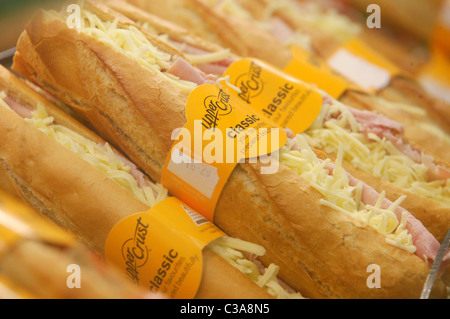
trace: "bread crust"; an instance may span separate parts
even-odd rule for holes
[[[422,222],[422,223],[439,242],[442,242],[450,226],[450,208],[443,205],[437,201],[414,193],[396,185],[382,178],[375,176],[356,167],[349,162],[344,160],[343,163],[344,168],[349,174],[373,187],[376,191],[380,193],[384,190],[386,193],[386,198],[394,202],[403,195],[407,195],[401,206]],[[334,161],[336,157],[336,154],[328,154],[326,155]]]
[[[102,255],[106,239],[111,229],[122,219],[134,213],[146,211],[150,208],[136,199],[117,183],[58,143],[26,122],[15,113],[0,106],[0,172],[5,174],[2,179],[8,180],[23,199],[60,226],[74,234],[98,253]],[[272,297],[226,261],[208,248],[203,249],[204,270],[200,287],[195,298],[210,298],[267,299]],[[63,125],[98,143],[104,144],[103,140],[66,115],[27,86],[13,75],[0,68],[0,88],[5,90],[10,96],[34,109],[38,100],[55,119],[55,123]]]
[[[157,2],[136,0],[131,0],[129,2],[151,13],[168,20],[179,24],[205,39],[218,44],[225,48],[229,48],[234,53],[243,57],[257,57],[267,61],[279,67],[285,66],[293,57],[289,49],[284,49],[282,43],[277,39],[268,33],[262,32],[253,26],[254,23],[228,15],[207,5],[202,0],[184,0],[173,2],[168,2],[163,5]],[[189,19],[186,17],[189,13]]]
[[[121,13],[132,20],[142,23],[146,23],[160,34],[168,35],[171,40],[178,41],[204,50],[213,52],[223,50],[223,47],[209,41],[207,41],[186,29],[180,26],[163,19],[155,15],[153,15],[127,2],[120,0],[109,0],[104,3],[114,10]]]
[[[151,1],[133,0],[127,1],[158,16],[180,24],[204,38],[231,49],[240,56],[251,56],[265,60],[281,68],[285,67],[292,58],[289,47],[280,43],[275,37],[269,35],[257,28],[251,27],[251,23],[242,19],[229,17],[207,5],[200,0],[189,0],[165,2],[164,6]],[[409,116],[409,122],[403,119],[409,115],[405,114],[400,122],[408,124],[407,132],[410,139],[420,145],[423,150],[430,154],[449,162],[447,149],[438,142],[442,140],[435,134],[429,134],[420,128],[421,122],[433,120],[432,125],[438,126],[448,135],[450,131],[449,127],[450,109],[449,104],[428,95],[419,84],[403,77],[397,77],[392,80],[391,85],[380,91],[378,95],[386,100],[420,106],[428,114],[414,121]],[[275,14],[295,30],[301,30],[310,36],[312,49],[319,56],[327,59],[342,43],[325,33],[295,18],[295,15],[287,11],[279,11]],[[264,1],[257,0],[253,1],[240,1],[240,4],[252,13],[256,19],[263,19],[266,13]],[[355,100],[350,97],[356,106],[372,109],[384,108],[373,100],[369,106],[360,99]],[[230,30],[236,30],[229,39],[226,38]],[[258,38],[257,33],[266,35],[265,39]],[[396,112],[387,112],[386,116],[390,116]],[[241,38],[237,38],[236,33],[242,34]],[[227,24],[227,21],[235,20],[232,24]],[[247,24],[247,27],[239,27],[243,24]],[[347,92],[343,98],[347,100]],[[426,138],[427,134],[432,138]],[[233,41],[239,40],[237,44]]]
[[[392,101],[410,104],[419,106],[426,110],[428,115],[433,119],[448,132],[450,128],[450,107],[449,103],[433,96],[424,89],[421,84],[406,72],[392,78],[388,86],[380,90],[377,94],[378,95]],[[311,44],[315,53],[325,59],[327,59],[340,47],[345,43],[333,37],[332,35],[317,29],[315,27],[296,18],[296,15],[286,10],[277,11],[276,15],[289,25],[295,30],[300,30],[309,35],[311,39]],[[390,91],[393,91],[397,94],[389,94]],[[246,7],[251,10],[252,6]],[[269,63],[274,61],[267,60]]]
[[[270,177],[259,175],[257,165],[238,164],[219,198],[213,221],[228,234],[263,245],[267,250],[264,261],[279,264],[282,270],[281,278],[308,297],[325,298],[383,298],[388,297],[417,298],[428,270],[426,263],[414,255],[395,247],[388,247],[374,230],[357,228],[349,221],[341,221],[339,214],[328,212],[320,207],[315,192],[301,181],[296,173],[282,166],[283,174],[275,174]],[[57,90],[53,92],[67,102],[76,100],[83,101],[84,108],[75,107],[98,129],[110,125],[105,134],[155,180],[160,180],[161,170],[172,143],[170,137],[173,129],[183,127],[185,122],[184,113],[186,96],[159,74],[154,74],[137,63],[106,46],[73,31],[63,30],[64,22],[54,19],[47,20],[44,12],[28,25],[17,46],[20,56],[20,62],[26,61],[28,70],[39,70],[41,62],[59,65],[58,59],[65,54],[65,50],[76,49],[71,67],[80,77],[83,88],[72,87],[69,82],[55,78],[61,76],[58,71],[32,73],[30,79],[44,86],[48,83]],[[366,283],[368,261],[384,265],[390,269],[386,275],[390,282],[384,289],[368,289]],[[291,201],[291,194],[295,194],[304,201],[309,202],[308,211],[316,211],[318,216],[314,223],[306,223],[305,228],[314,229],[313,237],[317,240],[308,240],[297,215],[305,207],[297,200]],[[335,235],[326,228],[332,220],[345,224],[345,230],[351,234],[355,229],[356,235]],[[335,245],[340,254],[331,254],[321,236],[339,238]],[[339,272],[341,268],[362,269],[360,274]],[[56,45],[52,43],[61,39],[63,34],[67,45]],[[49,30],[60,29],[60,34],[49,35]],[[146,136],[143,140],[138,133],[144,131]],[[116,127],[127,134],[115,133]],[[119,120],[124,118],[131,120],[125,124]],[[344,267],[346,257],[352,260]],[[108,87],[107,91],[101,91],[103,86]],[[366,248],[370,253],[362,252]]]
[[[440,138],[424,129],[417,128],[425,122],[438,127],[439,123],[434,120],[423,115],[415,115],[401,111],[397,112],[377,101],[375,96],[351,91],[346,91],[340,100],[345,103],[349,101],[349,104],[361,109],[377,110],[395,120],[405,123],[405,137],[418,145],[426,153],[431,155],[438,161],[450,162],[450,154],[443,145],[448,145],[450,148],[450,135],[448,135],[449,139]],[[404,204],[409,211],[426,225],[435,237],[441,242],[449,227],[450,208],[445,207],[437,202],[419,195],[413,194],[379,178],[366,174],[356,174],[359,170],[353,167],[352,172],[355,172],[356,176],[374,187],[378,191],[385,190],[389,198],[394,201],[402,194],[409,194]],[[114,1],[114,8],[120,10],[125,14],[134,20],[143,21],[151,21],[152,17],[146,15],[133,7],[129,7],[121,1]],[[259,1],[242,1],[243,5],[247,4],[247,8],[252,10],[258,16],[264,14],[264,6],[261,2],[260,7],[254,5]],[[221,15],[215,11],[208,14],[199,11],[200,6],[195,9],[202,17]],[[282,18],[293,23],[299,20],[293,21],[287,12],[280,12]],[[338,41],[327,42],[330,52],[338,45]],[[393,84],[394,85],[406,80],[396,79]],[[204,5],[202,10],[214,10]],[[317,31],[307,29],[309,33],[313,33]],[[319,34],[312,38],[321,39]],[[293,28],[298,28],[300,25],[292,25]],[[322,40],[320,42],[322,49],[323,47]],[[327,37],[322,35],[324,41]],[[441,134],[446,134],[445,129]],[[219,28],[214,30],[220,32]],[[352,168],[349,164],[347,168]]]

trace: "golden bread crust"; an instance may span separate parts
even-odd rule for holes
[[[372,229],[357,227],[346,218],[321,206],[316,192],[295,173],[282,165],[279,173],[271,175],[260,175],[258,164],[239,164],[230,177],[220,197],[215,211],[214,222],[228,234],[263,245],[268,250],[263,260],[281,265],[283,279],[307,297],[326,298],[384,298],[388,297],[417,298],[428,271],[426,263],[414,255],[398,248],[387,245],[382,237]],[[97,129],[101,129],[108,139],[119,147],[153,179],[159,182],[162,167],[172,143],[170,137],[173,130],[185,126],[184,108],[187,96],[161,75],[145,69],[132,59],[124,56],[113,49],[76,32],[62,29],[64,22],[55,19],[45,23],[59,26],[60,31],[52,37],[43,26],[37,30],[33,26],[42,22],[31,22],[22,36],[18,46],[21,62],[26,61],[28,69],[37,70],[30,78],[43,86],[49,82],[56,95],[79,110]],[[80,88],[73,88],[67,79],[59,81],[60,71],[39,72],[41,61],[51,61],[65,54],[65,46],[54,46],[53,41],[58,41],[63,34],[73,57],[71,68],[80,76]],[[383,289],[369,289],[366,284],[368,266],[374,263],[382,266]],[[33,29],[34,36],[27,36],[28,29]],[[71,101],[83,101],[81,108]],[[34,19],[46,20],[44,13]]]

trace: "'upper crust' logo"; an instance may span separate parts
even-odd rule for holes
[[[238,95],[240,98],[250,104],[250,99],[257,96],[262,93],[264,88],[264,84],[261,78],[262,67],[258,65],[252,61],[249,69],[248,73],[242,74],[236,78],[235,85],[242,91]]]
[[[221,89],[217,95],[210,95],[205,98],[203,103],[206,110],[206,114],[202,118],[202,124],[205,128],[209,129],[213,128],[214,130],[217,126],[221,116],[224,116],[230,114],[232,110],[232,106],[229,104],[230,100],[230,95]]]
[[[126,268],[126,273],[129,278],[134,284],[139,285],[139,275],[138,268],[139,268],[145,265],[148,259],[148,248],[146,244],[146,239],[148,232],[147,228],[150,226],[143,223],[142,224],[141,217],[136,220],[136,226],[135,231],[133,237],[125,241],[122,247],[122,256],[125,262]]]

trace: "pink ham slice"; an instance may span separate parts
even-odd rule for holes
[[[150,183],[148,179],[138,168],[135,164],[126,158],[119,154],[115,153],[115,156],[125,165],[129,167],[130,167],[130,173],[137,182],[139,187],[146,187],[150,186]],[[154,190],[153,192],[156,197],[157,194]]]
[[[381,138],[384,138],[389,141],[401,152],[417,163],[423,163],[428,169],[427,175],[428,181],[443,180],[450,178],[450,171],[445,167],[435,163],[433,157],[422,153],[419,149],[404,141],[403,137],[398,133],[403,133],[404,129],[403,125],[395,121],[375,112],[359,110],[346,106],[353,115],[360,126],[360,130],[366,137],[370,138],[369,133],[375,134]]]
[[[405,209],[399,206],[395,210],[394,212],[400,222],[403,213],[407,214],[406,228],[411,235],[413,243],[417,249],[415,253],[419,258],[423,259],[431,264],[434,260],[437,253],[440,247],[440,245],[436,238],[428,231],[424,225]],[[360,183],[362,187],[362,195],[361,201],[366,205],[375,205],[381,195],[370,186],[354,177],[348,173],[346,173],[349,179],[349,185],[355,187]],[[381,208],[386,209],[392,205],[391,201],[385,198],[381,204]],[[446,267],[446,266],[450,260],[450,253],[446,253],[442,267]],[[335,165],[330,162],[327,166],[330,175],[333,173]]]
[[[440,245],[436,238],[426,229],[424,225],[405,209],[399,206],[393,211],[400,222],[403,212],[407,214],[406,228],[411,235],[413,243],[416,247],[415,255],[429,263],[433,262],[440,247]],[[361,201],[366,205],[375,205],[379,199],[380,195],[377,191],[365,183],[357,179],[347,172],[345,173],[348,177],[350,186],[355,187],[360,183],[362,187],[362,195]],[[385,198],[381,204],[381,208],[387,209],[392,205],[391,201]],[[442,270],[446,267],[450,261],[450,253],[447,253],[442,264]],[[331,176],[334,171],[335,165],[334,163],[329,163],[326,168]],[[294,135],[291,130],[285,129],[286,132],[289,138],[292,138]],[[294,150],[300,150],[300,146],[295,142],[291,149]]]
[[[271,33],[282,43],[287,43],[294,35],[294,30],[289,26],[280,18],[276,17],[272,17],[274,18],[270,19],[269,24],[271,28]]]
[[[400,132],[404,131],[403,125],[393,120],[386,117],[386,116],[369,111],[363,111],[346,106],[361,126],[362,131],[373,131],[377,132],[378,130],[383,131],[388,130]]]
[[[217,78],[211,74],[207,74],[198,69],[194,67],[188,62],[184,58],[178,57],[172,65],[167,71],[169,73],[178,77],[183,80],[189,81],[195,83],[199,85],[207,83],[215,83]]]
[[[213,74],[219,76],[223,74],[224,74],[228,67],[228,65],[224,65],[217,63],[204,63],[202,64],[198,64],[197,67],[203,72],[207,74]]]
[[[32,112],[30,109],[23,105],[17,102],[13,99],[7,96],[4,99],[5,103],[15,112],[20,116],[23,118],[31,118],[32,116]]]
[[[219,76],[225,73],[226,69],[235,61],[231,57],[223,60],[215,62],[198,64],[196,67],[206,74],[213,74]],[[185,43],[177,42],[179,41],[170,40],[170,43],[176,47],[177,49],[186,54],[197,55],[204,55],[209,54],[212,52],[202,49],[198,48],[189,44]]]

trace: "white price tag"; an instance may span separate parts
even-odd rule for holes
[[[355,83],[364,89],[369,90],[379,90],[389,85],[391,78],[389,71],[384,69],[353,54],[345,49],[340,49],[328,59],[328,63],[332,69],[339,73],[351,81]]]
[[[196,189],[202,194],[208,198],[211,198],[219,180],[217,168],[202,162],[194,160],[178,149],[174,149],[172,156],[166,168],[176,175],[181,179]]]

